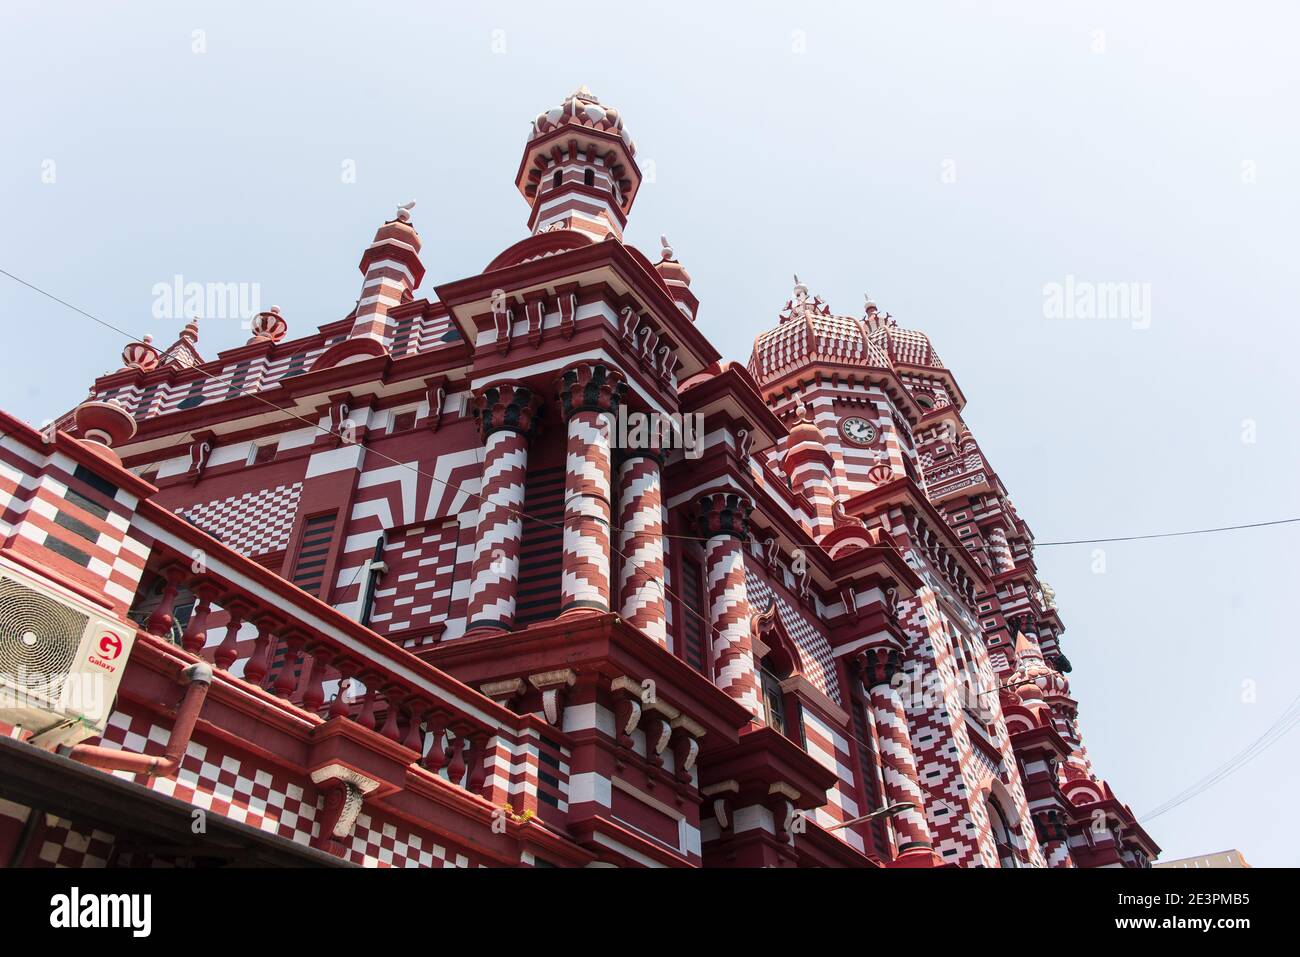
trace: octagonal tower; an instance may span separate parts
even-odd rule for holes
[[[603,105],[584,85],[565,99],[560,106],[539,114],[532,124],[530,135],[516,178],[517,187],[532,207],[528,225],[533,234],[559,229],[572,229],[600,241],[611,235],[620,239],[642,177],[634,158],[636,147],[624,127],[618,110]]]

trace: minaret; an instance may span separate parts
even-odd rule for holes
[[[684,314],[694,322],[696,318],[699,304],[699,300],[690,289],[691,276],[676,258],[674,251],[666,236],[661,236],[661,260],[654,266],[665,282],[673,299]]]
[[[814,538],[820,538],[834,528],[833,512],[836,500],[833,483],[833,457],[826,447],[825,437],[812,421],[805,406],[800,402],[797,407],[796,422],[791,428],[782,465],[794,488],[806,496],[814,508],[810,531]]]
[[[186,368],[202,364],[203,360],[197,349],[197,344],[199,337],[198,318],[196,317],[188,322],[179,335],[178,339],[161,354],[160,364],[172,364]]]
[[[371,245],[365,250],[359,266],[364,276],[362,292],[357,305],[355,321],[349,339],[369,338],[377,341],[386,349],[391,342],[394,332],[387,314],[391,308],[411,299],[414,289],[418,288],[424,274],[424,268],[419,258],[421,241],[410,221],[410,211],[416,203],[411,202],[399,206],[395,218],[384,223],[378,230]]]
[[[576,230],[599,242],[610,236],[620,239],[642,175],[634,159],[635,145],[624,129],[618,110],[600,105],[599,99],[584,86],[569,96],[560,106],[536,116],[515,183],[530,205],[529,229],[535,234],[557,229]]]

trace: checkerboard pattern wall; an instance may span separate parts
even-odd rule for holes
[[[429,628],[446,620],[449,613],[458,542],[458,526],[454,521],[416,526],[392,534],[382,557],[389,568],[375,592],[370,624],[375,631],[384,635]]]
[[[128,772],[112,772],[123,778],[144,784],[159,792],[206,810],[304,845],[314,836],[318,799],[316,789],[298,784],[281,772],[256,767],[249,758],[219,751],[192,739],[175,778],[141,778]],[[146,718],[115,711],[110,718],[101,744],[139,753],[162,754],[171,732]]]
[[[803,660],[804,676],[820,691],[838,704],[842,703],[831,647],[825,636],[810,622],[778,594],[776,600],[778,613],[791,638],[796,643]],[[752,564],[752,556],[747,555],[746,586],[751,607],[755,611],[764,611],[773,597],[773,589],[748,565]]]
[[[192,520],[234,550],[246,556],[253,556],[279,551],[287,546],[302,490],[302,482],[251,491],[241,495],[177,509],[178,513]]]
[[[128,772],[112,772],[125,779],[135,779],[155,790],[208,811],[306,846],[317,834],[323,796],[311,783],[299,783],[284,772],[258,766],[252,756],[226,751],[191,740],[176,778],[142,779]],[[359,814],[352,835],[342,841],[347,859],[363,867],[457,867],[482,866],[461,849],[364,810]],[[145,717],[114,711],[101,744],[141,753],[162,754],[170,732]]]
[[[39,867],[82,869],[104,868],[111,854],[114,842],[114,836],[99,830],[82,831],[74,827],[70,821],[47,814],[47,826],[36,864]]]
[[[351,838],[344,842],[348,859],[361,866],[372,868],[427,868],[431,867],[450,868],[465,868],[471,866],[470,858],[465,854],[392,822],[378,820],[363,811],[357,818]]]

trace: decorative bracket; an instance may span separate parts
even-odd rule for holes
[[[542,694],[543,710],[547,722],[553,726],[559,727],[562,721],[564,708],[563,703],[563,694],[576,682],[576,673],[570,668],[530,675],[528,681]]]
[[[324,793],[324,804],[316,835],[311,842],[312,847],[330,852],[335,852],[335,842],[351,835],[366,795],[379,788],[379,782],[363,775],[353,769],[340,764],[330,764],[311,772],[310,778]]]

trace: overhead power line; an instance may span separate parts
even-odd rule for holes
[[[1300,522],[1300,516],[1267,521],[1165,532],[1093,538],[1084,538],[1032,543],[1034,548],[1090,544],[1101,544],[1218,533],[1288,524]],[[27,288],[118,334],[132,342],[144,342],[141,338],[76,306],[40,287],[0,267],[0,273]],[[342,437],[341,432],[337,432],[271,402],[255,392],[239,387],[238,394],[256,399],[274,410],[332,436]],[[456,484],[441,479],[414,466],[369,449],[369,453],[480,501],[482,497]],[[518,509],[509,509],[512,513],[522,518],[556,528],[563,527],[548,520],[529,515]],[[704,537],[665,533],[663,538],[680,540],[707,541]],[[220,378],[196,365],[195,370],[211,381]],[[964,546],[955,546],[944,543],[937,543],[940,548],[968,551]],[[863,546],[870,549],[893,549],[891,544]],[[622,531],[620,527],[611,525],[611,531]],[[814,543],[813,547],[823,549],[822,545]]]

